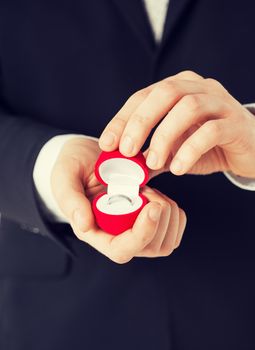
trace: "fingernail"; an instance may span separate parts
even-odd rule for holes
[[[149,218],[153,221],[157,222],[159,220],[161,213],[161,206],[159,205],[155,205],[149,209]]]
[[[123,152],[127,154],[131,154],[134,146],[133,142],[130,136],[125,136],[123,140],[120,145],[120,149],[122,153]]]
[[[158,157],[156,153],[153,151],[149,151],[149,153],[146,160],[146,163],[148,167],[152,168],[156,167],[158,161]]]
[[[105,146],[109,146],[113,145],[114,141],[115,141],[116,135],[110,131],[108,131],[104,133],[103,134],[100,140]]]
[[[74,223],[77,228],[82,231],[83,230],[84,222],[84,214],[83,216],[79,209],[78,209],[74,211],[73,217]]]
[[[171,164],[170,167],[171,172],[176,173],[181,173],[183,168],[181,161],[178,159],[174,159]]]

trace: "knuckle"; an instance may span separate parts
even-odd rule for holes
[[[153,243],[149,245],[144,249],[148,255],[153,256],[158,256],[159,254],[160,247],[159,247],[157,243]]]
[[[137,127],[141,127],[142,125],[142,127],[146,124],[147,120],[148,119],[144,116],[140,114],[137,113],[133,114],[133,115],[131,119],[133,120],[131,121],[137,124]]]
[[[169,202],[168,202],[164,199],[165,200],[161,202],[162,213],[165,214],[171,209],[171,206]]]
[[[222,84],[217,80],[213,78],[207,78],[205,79],[208,84],[212,86],[218,87],[222,87]]]
[[[133,99],[131,100],[144,99],[146,96],[147,98],[148,92],[149,91],[145,88],[146,89],[142,89],[138,91],[137,90],[134,94],[133,93],[129,99],[129,100]]]
[[[171,199],[170,202],[169,206],[170,204],[171,213],[171,217],[173,214],[174,216],[177,211],[179,207],[178,206],[176,202]]]
[[[174,249],[175,249],[179,248],[181,244],[181,241],[179,241],[175,244]]]
[[[203,129],[205,134],[208,135],[219,135],[220,131],[220,126],[218,122],[213,120],[206,122],[204,125]]]
[[[179,209],[178,208],[178,204],[174,201],[172,199],[171,203],[171,207],[175,210]]]
[[[169,198],[169,200],[171,207],[175,207],[173,208],[178,207],[177,202],[176,204],[176,200],[175,202],[172,198]]]
[[[193,72],[195,71],[189,70],[185,70],[181,72],[183,75],[188,76],[197,76],[197,73]]]
[[[191,110],[192,112],[196,112],[200,109],[201,103],[200,97],[197,95],[187,95],[183,97],[183,102],[187,109]]]
[[[178,234],[180,234],[180,238],[179,236],[176,243],[175,241],[174,249],[176,249],[180,247],[182,240],[183,232],[182,232],[184,229]]]
[[[173,253],[174,247],[171,245],[167,247],[162,247],[161,252],[160,250],[160,255],[166,257],[170,255],[171,255],[172,251]]]
[[[171,204],[169,202],[165,201],[163,204],[163,210],[167,210],[171,209]]]
[[[198,145],[197,145],[192,141],[187,141],[185,145],[185,147],[188,152],[191,156],[195,156],[199,153],[199,149]]]
[[[112,261],[118,264],[124,264],[129,262],[132,258],[133,257],[129,257],[131,256],[122,252],[112,252],[109,257]]]
[[[140,240],[142,245],[144,246],[150,243],[152,238],[152,233],[149,233],[147,232],[141,236]]]
[[[168,144],[169,140],[169,135],[168,135],[163,131],[165,130],[156,130],[154,134],[151,141],[151,147],[155,146],[153,147],[156,149],[162,149],[158,146],[161,145],[165,148]]]
[[[117,114],[110,124],[109,125],[109,130],[112,129],[114,130],[117,129],[124,127],[126,123],[125,117],[121,114]]]
[[[179,208],[180,213],[180,217],[184,220],[185,223],[187,220],[187,216],[185,212],[182,208]]]
[[[185,79],[189,79],[189,78],[191,79],[200,78],[198,77],[203,78],[200,75],[191,70],[185,70],[181,72],[180,71],[179,76]]]
[[[175,96],[179,96],[180,94],[180,90],[178,86],[178,84],[176,81],[166,80],[168,79],[164,80],[155,88],[158,89],[160,93],[164,95],[168,98]]]
[[[230,96],[227,90],[218,80],[211,78],[207,78],[205,79],[207,83],[209,88],[213,88],[219,97],[226,99],[228,99]]]

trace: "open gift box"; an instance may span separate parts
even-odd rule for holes
[[[131,228],[141,210],[148,202],[147,198],[140,193],[140,188],[148,182],[149,174],[145,159],[141,151],[134,157],[124,157],[118,150],[110,152],[102,152],[97,161],[95,167],[95,174],[99,182],[107,186],[107,191],[97,196],[93,201],[92,205],[97,224],[101,229],[114,235],[119,234]]]

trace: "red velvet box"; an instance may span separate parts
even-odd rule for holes
[[[104,231],[112,234],[117,235],[131,228],[141,210],[148,202],[147,198],[140,193],[140,188],[148,182],[149,174],[145,159],[141,151],[134,157],[124,157],[118,150],[111,152],[102,152],[97,161],[95,167],[95,174],[99,182],[107,186],[107,192],[102,193],[94,199],[92,205],[97,224]]]

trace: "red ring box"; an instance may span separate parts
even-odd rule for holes
[[[97,196],[93,201],[92,206],[97,224],[102,230],[113,235],[117,235],[131,228],[143,207],[148,203],[148,199],[139,192],[141,187],[145,185],[149,178],[149,174],[145,159],[141,151],[135,157],[124,157],[118,150],[110,152],[102,152],[97,161],[95,167],[95,174],[99,182],[107,186],[107,191]]]

